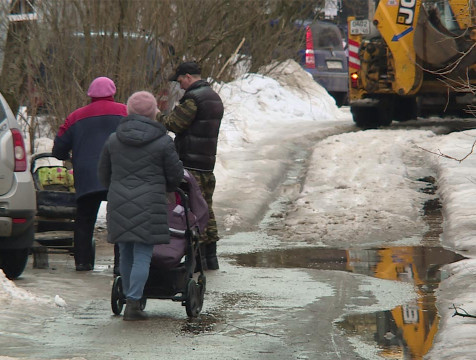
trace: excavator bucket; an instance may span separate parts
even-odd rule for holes
[[[414,36],[414,48],[416,56],[422,60],[424,68],[427,65],[439,69],[449,64],[452,59],[458,58],[461,54],[458,49],[458,46],[455,40],[456,35],[454,35],[441,25],[440,20],[435,18],[433,21],[438,21],[436,26],[431,21],[427,10],[423,6],[420,11]]]

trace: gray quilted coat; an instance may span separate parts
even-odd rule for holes
[[[161,244],[169,242],[169,230],[167,220],[167,205],[166,192],[174,191],[181,181],[184,173],[182,164],[178,157],[173,141],[162,124],[143,116],[132,114],[122,119],[115,133],[111,134],[103,148],[98,166],[99,179],[108,189],[107,219],[108,235],[108,242],[112,243],[123,242],[139,242],[147,244]]]

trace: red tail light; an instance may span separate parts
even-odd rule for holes
[[[310,68],[314,69],[315,67],[315,60],[313,47],[313,43],[312,32],[309,26],[307,26],[306,29],[306,41],[305,60],[305,64],[306,68]]]
[[[26,152],[22,134],[18,129],[11,129],[13,139],[14,147],[14,153],[15,161],[14,172],[23,172],[27,170],[27,165]]]

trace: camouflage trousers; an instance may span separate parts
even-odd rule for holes
[[[215,190],[216,180],[213,172],[203,172],[191,170],[186,170],[194,176],[198,183],[200,187],[203,196],[208,205],[209,213],[209,218],[207,226],[204,233],[201,235],[200,242],[207,244],[219,241],[219,239],[216,221],[212,205],[213,201],[212,201],[214,190]]]

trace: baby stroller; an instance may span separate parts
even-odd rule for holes
[[[206,284],[206,278],[202,266],[199,242],[200,233],[205,230],[208,220],[208,206],[201,193],[199,186],[194,177],[185,170],[184,180],[175,193],[175,200],[168,204],[168,221],[171,238],[169,244],[154,245],[154,247],[148,279],[145,286],[140,308],[145,309],[147,299],[169,299],[173,301],[180,301],[185,308],[188,317],[197,317],[202,309]],[[111,294],[111,306],[114,314],[120,315],[126,300],[123,294],[121,276],[117,275],[113,282]],[[194,273],[199,273],[195,281]]]
[[[62,165],[38,165],[40,159],[54,160],[54,162],[60,162],[50,153],[41,153],[32,155],[31,162],[31,172],[33,177],[37,200],[37,209],[35,239],[36,242],[45,247],[52,249],[60,250],[72,253],[74,249],[74,222],[76,215],[76,204],[74,184],[73,170],[61,162]],[[95,255],[93,251],[91,262],[94,266]],[[93,249],[95,248],[93,239]]]

